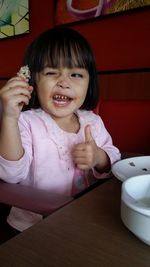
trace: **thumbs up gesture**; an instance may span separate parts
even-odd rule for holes
[[[110,160],[106,152],[102,149],[96,145],[95,141],[92,136],[91,132],[90,125],[87,125],[85,128],[85,142],[83,143],[78,144],[74,146],[72,153],[73,160],[77,167],[82,170],[88,170],[92,168],[96,168],[97,171],[101,173],[106,172],[107,172],[110,170],[111,166]]]
[[[81,143],[74,146],[72,153],[73,159],[78,168],[82,170],[86,170],[90,169],[98,164],[98,151],[99,149],[96,144],[92,136],[91,132],[90,125],[87,125],[85,128],[85,143]]]

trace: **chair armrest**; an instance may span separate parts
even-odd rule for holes
[[[72,201],[74,199],[71,197],[69,197],[58,194],[52,193],[48,191],[35,188],[28,186],[17,184],[6,183],[1,180],[0,181],[0,203],[2,203],[6,204],[34,212],[46,216],[50,214],[61,207]]]

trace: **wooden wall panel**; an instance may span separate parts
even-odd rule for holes
[[[136,99],[137,100],[142,99],[140,100],[150,99],[150,72],[140,71],[142,72],[121,73],[115,73],[109,74],[111,73],[105,74],[99,74],[99,78],[100,94],[101,99],[108,99],[106,100],[114,99],[118,100],[125,99],[132,100]]]

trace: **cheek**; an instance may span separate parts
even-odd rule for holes
[[[87,92],[89,84],[89,82],[88,82],[84,84],[82,88],[82,96],[85,97],[86,97]]]
[[[50,96],[51,92],[51,90],[52,86],[46,81],[40,81],[37,87],[37,92],[40,97],[45,97],[48,96],[46,97]]]
[[[38,87],[37,89],[37,93],[39,101],[40,101],[41,105],[43,105],[43,103],[46,103],[46,99],[50,98],[49,97],[49,93],[48,95],[47,89],[46,91],[43,87]]]
[[[81,106],[83,104],[87,94],[87,90],[88,90],[87,86],[84,85],[81,89],[78,96],[79,96],[78,100],[80,103]]]

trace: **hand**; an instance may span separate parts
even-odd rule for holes
[[[32,86],[28,86],[30,85],[23,79],[17,76],[10,79],[0,91],[0,99],[2,103],[3,109],[3,115],[7,116],[8,117],[18,119],[19,116],[24,104],[28,105],[30,97],[31,97],[32,90]]]
[[[90,169],[94,167],[98,164],[98,159],[99,149],[96,144],[92,136],[91,132],[90,125],[87,125],[85,128],[85,143],[78,144],[74,146],[72,153],[74,163],[76,164],[78,168],[82,170],[86,170]]]

